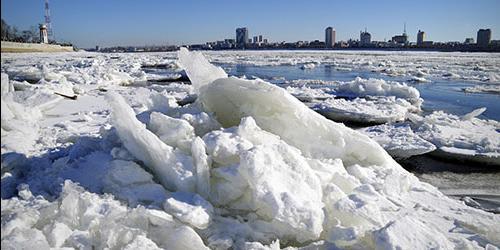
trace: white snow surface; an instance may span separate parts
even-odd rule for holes
[[[366,135],[329,120],[308,108],[285,90],[261,80],[249,80],[227,77],[221,69],[209,64],[202,54],[180,50],[181,64],[193,83],[194,89],[177,85],[145,85],[141,65],[174,63],[175,55],[167,53],[137,54],[63,53],[58,54],[2,55],[2,72],[9,75],[8,84],[24,87],[13,90],[4,86],[6,77],[2,76],[2,231],[1,248],[152,249],[268,249],[308,247],[313,248],[373,248],[416,249],[439,248],[481,249],[500,245],[500,216],[473,208],[444,195],[431,185],[421,182],[392,159],[384,149]],[[61,99],[55,104],[40,106],[27,100],[28,93],[49,93],[56,87],[65,90],[70,84],[78,96],[77,100]],[[464,118],[435,115],[436,120],[479,124],[497,128],[498,124],[473,118],[477,113]],[[178,107],[175,100],[195,92],[199,94],[196,103]],[[37,83],[15,83],[29,78]]]

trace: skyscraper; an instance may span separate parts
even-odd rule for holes
[[[236,47],[242,49],[246,48],[246,47],[248,40],[248,29],[245,27],[241,28],[237,28],[236,31]]]
[[[477,33],[477,45],[481,47],[487,47],[491,41],[491,29],[480,29]]]
[[[331,27],[327,27],[325,30],[325,46],[328,48],[333,48],[335,43],[335,39],[336,33],[335,35],[336,31]]]
[[[366,27],[364,32],[360,32],[360,45],[363,46],[367,46],[371,44],[371,34],[367,32]]]
[[[424,42],[425,38],[425,32],[420,30],[419,30],[417,34],[417,46],[422,46]]]

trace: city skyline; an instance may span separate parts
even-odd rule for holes
[[[130,45],[171,45],[203,43],[228,38],[235,38],[234,30],[238,27],[248,27],[249,38],[258,35],[262,35],[272,41],[324,40],[324,28],[330,26],[336,30],[336,41],[352,39],[359,39],[359,32],[367,28],[372,41],[390,40],[392,36],[402,33],[405,22],[410,41],[417,41],[417,30],[425,30],[426,39],[436,41],[462,41],[469,37],[475,38],[477,30],[484,28],[491,28],[493,41],[499,39],[500,21],[496,13],[500,6],[500,1],[482,1],[475,3],[464,1],[441,1],[437,3],[426,1],[402,4],[395,1],[352,3],[332,3],[325,1],[316,1],[309,4],[295,1],[267,3],[260,1],[235,5],[228,1],[218,1],[214,3],[181,2],[173,1],[168,3],[153,1],[146,2],[126,1],[73,1],[69,2],[52,0],[50,5],[56,39],[73,43],[79,47]],[[4,0],[2,4],[2,18],[9,24],[17,27],[21,30],[43,23],[43,0],[12,1]]]

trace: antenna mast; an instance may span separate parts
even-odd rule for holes
[[[50,14],[49,4],[49,0],[45,0],[45,24],[47,28],[47,33],[50,38],[52,38],[52,40],[55,40],[55,36],[52,28]]]

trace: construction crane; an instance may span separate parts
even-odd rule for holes
[[[50,12],[49,5],[49,0],[45,0],[45,24],[47,28],[47,32],[48,36],[51,40],[55,40],[55,36],[52,25],[51,24]]]

